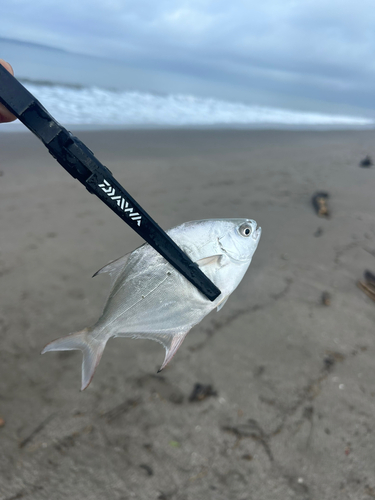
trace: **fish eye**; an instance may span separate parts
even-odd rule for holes
[[[245,237],[249,237],[252,233],[252,226],[248,223],[244,223],[239,227],[239,231],[241,235]]]

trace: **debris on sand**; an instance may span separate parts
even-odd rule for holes
[[[345,357],[342,353],[334,351],[327,350],[325,353],[325,356],[323,360],[325,370],[330,371],[332,370],[336,363],[340,363],[344,361]]]
[[[217,396],[217,392],[215,391],[211,385],[206,385],[198,383],[196,383],[190,396],[189,399],[190,402],[195,402],[202,401],[208,397],[213,396]]]
[[[145,464],[141,464],[140,467],[140,468],[144,469],[148,476],[152,476],[154,474],[153,470],[149,465]]]
[[[372,166],[373,164],[372,158],[368,155],[365,158],[360,161],[359,166],[363,168],[368,168]]]
[[[236,436],[238,440],[245,438],[251,438],[254,440],[259,442],[263,447],[270,461],[273,462],[274,460],[273,454],[270,446],[269,441],[270,436],[266,434],[258,422],[254,419],[248,419],[247,423],[234,426],[223,426],[223,431],[230,432]]]
[[[20,442],[19,447],[19,448],[23,448],[31,441],[32,441],[35,436],[41,432],[44,428],[56,415],[57,414],[53,413],[50,415],[41,422],[25,439]]]
[[[375,286],[375,274],[367,270],[364,273],[365,280],[372,285]]]
[[[5,421],[1,416],[0,419],[0,428],[5,426]]]
[[[328,205],[329,193],[325,192],[318,192],[313,195],[312,200],[312,204],[318,216],[327,218],[330,217],[330,211]]]
[[[329,292],[325,291],[324,291],[321,296],[321,301],[322,305],[326,306],[330,306],[331,304],[331,296]]]
[[[371,272],[367,270],[364,273],[364,281],[359,281],[357,282],[357,286],[370,298],[375,302],[375,275]]]
[[[125,413],[126,413],[133,408],[135,408],[140,403],[140,399],[129,399],[124,402],[120,404],[103,414],[102,417],[105,418],[109,421],[111,421],[115,419]]]

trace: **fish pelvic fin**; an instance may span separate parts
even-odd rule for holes
[[[222,300],[218,302],[217,307],[217,311],[220,311],[226,303],[229,297],[229,295],[227,296],[225,296]]]
[[[46,345],[42,351],[41,354],[52,351],[81,350],[83,354],[81,391],[87,388],[91,381],[102,356],[107,340],[107,339],[99,341],[89,334],[89,328],[82,329],[83,330],[55,340]]]

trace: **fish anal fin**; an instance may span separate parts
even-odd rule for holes
[[[185,333],[174,334],[171,338],[170,342],[166,343],[164,342],[163,344],[166,350],[165,357],[162,365],[158,371],[158,373],[162,371],[167,365],[171,360],[181,345],[186,336],[188,332],[183,332]]]
[[[217,305],[217,311],[220,311],[226,303],[229,297],[229,295],[225,296]]]
[[[98,275],[99,274],[105,273],[109,273],[112,277],[116,276],[124,267],[126,264],[131,254],[132,253],[129,253],[117,259],[112,261],[104,266],[96,272],[93,276],[94,277]]]
[[[155,341],[159,343],[164,347],[165,351],[165,357],[162,365],[158,371],[158,373],[166,367],[166,366],[171,360],[181,345],[187,334],[190,330],[190,328],[185,331],[180,332],[176,333],[166,332],[150,332],[146,333],[140,332],[118,332],[113,336],[118,337],[126,337],[136,339],[146,339]]]
[[[207,257],[197,260],[196,262],[200,267],[211,264],[216,264],[222,256],[223,255],[214,255],[212,256]]]

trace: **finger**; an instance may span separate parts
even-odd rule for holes
[[[0,105],[0,123],[5,122],[10,122],[15,120],[17,118],[6,108],[1,103]],[[2,59],[0,59],[0,64],[6,69],[14,76],[14,72],[12,66],[8,63]]]

